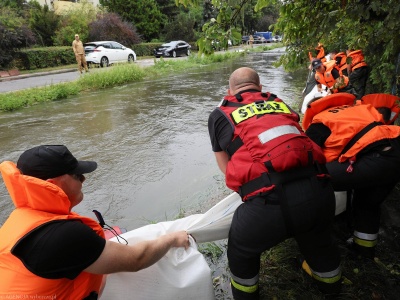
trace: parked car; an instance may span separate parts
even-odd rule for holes
[[[254,43],[257,44],[262,43],[266,43],[266,41],[264,37],[259,35],[254,35]]]
[[[278,35],[276,35],[272,37],[272,42],[281,42],[282,41],[282,37]]]
[[[266,32],[258,32],[254,33],[254,36],[257,36],[264,37],[263,43],[268,43],[272,42],[272,32],[268,31]]]
[[[221,46],[221,42],[220,44],[219,40],[213,40],[212,42],[211,40],[212,49],[213,47],[214,51],[220,51],[225,49],[222,47]],[[231,47],[232,45],[232,41],[229,39],[227,42],[228,45],[226,46]]]
[[[132,62],[136,61],[136,55],[134,51],[117,42],[113,41],[98,41],[92,42],[84,43],[85,55],[88,65],[93,64],[98,64],[102,67],[106,67],[113,63],[120,62]]]
[[[155,57],[159,58],[159,57],[163,56],[164,57],[175,57],[184,54],[188,56],[190,55],[190,49],[191,47],[187,42],[179,40],[177,41],[172,41],[168,43],[163,44],[159,47],[153,50]]]
[[[253,37],[254,42],[253,40],[254,45],[255,44],[260,43],[265,43],[265,38],[263,36],[254,34]],[[242,36],[242,43],[245,44],[249,44],[249,36]]]

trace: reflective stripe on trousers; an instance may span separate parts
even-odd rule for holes
[[[356,231],[354,231],[353,234],[353,239],[354,243],[360,246],[365,247],[375,247],[377,244],[378,237],[378,233],[373,234],[369,234]]]
[[[302,264],[302,266],[303,270],[315,279],[321,282],[330,284],[338,282],[341,278],[341,269],[340,265],[337,269],[327,272],[317,272],[311,269],[305,260],[304,260]]]
[[[248,293],[253,293],[257,291],[258,290],[258,286],[259,274],[254,277],[249,279],[243,279],[236,276],[231,273],[231,283],[234,288],[243,292]]]

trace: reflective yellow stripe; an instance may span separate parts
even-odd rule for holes
[[[317,280],[325,283],[335,283],[341,279],[341,272],[339,272],[339,274],[333,277],[326,278],[317,276],[317,275],[313,273],[312,277]]]
[[[305,272],[311,276],[312,276],[312,272],[309,266],[305,260],[304,260],[302,264],[302,268]]]
[[[322,273],[317,273],[320,275],[318,275],[309,267],[308,263],[304,260],[302,264],[302,268],[304,271],[315,279],[321,282],[328,283],[335,283],[341,279],[341,273],[340,268],[337,269],[331,272],[327,272],[323,274],[331,277],[322,277]],[[331,275],[336,274],[333,276]]]
[[[377,240],[373,240],[371,241],[360,239],[355,236],[353,236],[353,239],[354,243],[364,247],[375,247],[377,244]]]
[[[248,286],[244,286],[237,283],[231,278],[231,282],[232,286],[238,290],[242,291],[243,292],[249,293],[253,293],[257,291],[258,287],[258,282],[256,285]]]
[[[283,102],[269,101],[265,101],[263,102],[251,103],[236,109],[230,114],[235,123],[238,124],[254,116],[272,113],[280,113],[291,114],[290,110]]]

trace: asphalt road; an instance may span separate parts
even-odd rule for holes
[[[81,75],[76,69],[66,69],[54,71],[37,73],[8,77],[0,79],[0,93],[8,92],[37,87],[48,86],[54,84],[65,82],[68,82],[76,80],[81,76],[85,76],[85,72]],[[146,59],[138,60],[134,63],[144,67],[154,65],[154,58]],[[95,72],[107,70],[107,68],[92,68],[89,72]],[[179,59],[183,59],[186,57],[182,57]]]

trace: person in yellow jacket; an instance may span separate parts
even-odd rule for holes
[[[85,56],[85,52],[82,41],[81,42],[78,34],[75,34],[75,38],[73,42],[72,41],[72,46],[76,59],[78,66],[78,71],[82,74],[83,70],[83,67],[87,73],[89,71],[88,68]]]
[[[355,95],[340,93],[327,96],[310,104],[304,116],[302,125],[307,135],[322,148],[327,161],[326,166],[331,177],[335,191],[353,191],[351,206],[353,207],[354,229],[352,235],[352,247],[355,252],[369,258],[374,258],[378,237],[380,221],[380,206],[400,179],[400,126],[386,125],[392,123],[393,119],[388,118],[384,119],[382,114],[371,104],[365,104],[359,100],[354,105]],[[380,112],[385,105],[391,116],[391,105],[386,96],[382,95],[382,104],[379,103],[379,95],[369,102],[379,107]],[[399,101],[398,96],[393,101]]]
[[[351,49],[346,51],[347,57],[347,71],[349,78],[350,83],[351,83],[359,97],[359,99],[365,95],[366,82],[368,78],[369,72],[369,68],[365,60],[362,50],[355,50]]]
[[[1,162],[0,168],[5,184],[14,203],[15,209],[0,229],[0,299],[16,299],[15,296],[21,295],[27,299],[33,299],[39,296],[45,299],[53,299],[88,300],[97,299],[100,294],[104,274],[119,272],[134,272],[148,267],[158,261],[173,247],[189,247],[189,236],[184,230],[164,235],[155,240],[141,242],[134,245],[127,245],[105,240],[102,227],[93,219],[79,215],[70,210],[83,200],[82,185],[86,178],[83,174],[92,172],[98,167],[95,161],[78,161],[64,145],[42,145],[30,149],[22,153],[16,164],[10,161]]]

